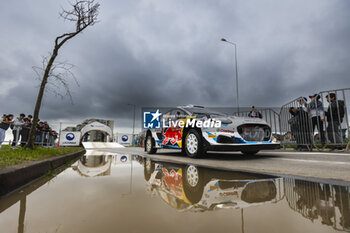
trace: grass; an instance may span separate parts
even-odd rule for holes
[[[23,148],[17,148],[12,150],[9,146],[5,145],[0,150],[0,168],[3,168],[9,166],[26,162],[39,160],[58,155],[66,154],[82,150],[84,148],[80,147],[72,147],[50,148],[45,148],[37,146],[34,150],[31,150]]]

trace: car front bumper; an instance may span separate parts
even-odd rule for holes
[[[205,147],[207,151],[246,151],[269,150],[280,149],[280,144],[278,143],[258,143],[256,144],[242,144],[220,145],[208,145]]]

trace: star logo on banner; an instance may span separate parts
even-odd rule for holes
[[[153,122],[155,120],[159,121],[159,116],[161,116],[161,112],[160,114],[159,110],[158,108],[156,112],[151,114],[152,116],[151,122]]]

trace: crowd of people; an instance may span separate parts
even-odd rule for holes
[[[0,120],[0,148],[5,139],[6,132],[8,129],[12,130],[13,139],[12,140],[12,148],[16,148],[19,143],[22,147],[26,145],[28,141],[30,133],[30,130],[32,126],[32,115],[27,116],[22,113],[16,118],[14,118],[13,114],[4,114]],[[35,128],[35,144],[44,146],[48,146],[52,144],[56,139],[58,135],[56,131],[52,129],[46,121],[44,122],[39,120]]]
[[[309,103],[306,97],[302,97],[299,101],[300,107],[290,107],[288,112],[293,116],[289,121],[291,128],[291,132],[297,142],[297,150],[312,150],[312,142],[316,127],[319,134],[320,145],[324,148],[326,141],[325,131],[327,133],[328,139],[332,144],[331,149],[343,149],[342,142],[343,139],[341,130],[341,126],[345,113],[345,105],[343,100],[338,100],[335,93],[331,93],[325,96],[328,103],[328,109],[325,110],[318,94],[310,95],[310,99]]]

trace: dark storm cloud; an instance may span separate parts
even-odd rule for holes
[[[234,47],[219,40],[223,37],[238,44],[238,62],[240,97],[240,106],[279,106],[295,97],[333,88],[349,87],[350,62],[348,41],[350,41],[349,1],[259,1],[118,1],[101,1],[100,22],[66,44],[61,51],[57,60],[75,64],[74,72],[79,82],[79,87],[72,82],[71,89],[74,101],[74,106],[66,99],[62,100],[47,92],[40,117],[50,119],[80,119],[92,117],[100,117],[113,119],[127,125],[131,122],[125,119],[132,117],[132,108],[128,103],[144,106],[171,106],[191,103],[209,106],[235,106],[235,94]],[[0,82],[2,83],[0,93],[0,104],[2,112],[32,112],[37,93],[35,75],[30,67],[41,64],[41,56],[48,54],[52,48],[54,37],[67,30],[72,25],[59,19],[58,12],[61,6],[68,6],[66,1],[6,1],[1,6],[0,26],[3,32],[0,38]]]

